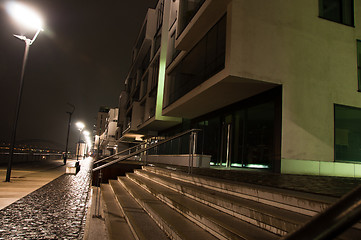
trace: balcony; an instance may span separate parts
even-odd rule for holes
[[[136,72],[140,66],[142,68],[144,64],[144,59],[148,58],[149,58],[151,47],[156,28],[156,21],[155,23],[156,14],[154,9],[148,9],[148,11],[142,27],[140,32],[138,36],[133,49],[132,64],[127,78],[131,78],[129,77],[136,75]],[[149,59],[148,60],[148,64],[149,63]]]
[[[209,30],[216,23],[220,17],[226,13],[228,4],[232,0],[200,0],[193,3],[191,7],[189,3],[181,3],[180,8],[178,27],[178,35],[175,44],[176,49],[189,51],[193,47],[194,43],[199,41]],[[189,0],[184,2],[190,2]]]
[[[226,23],[227,15],[224,15],[195,46],[194,48],[185,55],[168,74],[166,89],[167,92],[165,100],[165,108],[171,104],[211,77],[225,68],[226,38]]]

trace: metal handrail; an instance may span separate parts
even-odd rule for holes
[[[190,133],[195,133],[201,131],[201,129],[191,129],[164,140],[161,141],[157,143],[151,144],[151,145],[136,151],[118,159],[114,160],[110,162],[95,168],[91,171],[95,172],[102,169],[129,158],[154,148],[158,146],[178,138]],[[191,165],[188,167],[193,167],[193,157],[195,149],[195,136],[192,136],[193,142],[192,148],[190,148],[191,152],[190,153],[192,156],[192,164],[188,164]],[[124,151],[130,151],[128,150],[133,149],[136,147],[140,147],[138,146],[143,144],[139,144],[139,145],[133,147],[122,151],[124,154]],[[118,153],[111,156],[105,158],[107,159],[121,154],[122,153]],[[106,160],[101,158],[101,161]]]
[[[334,239],[345,231],[352,226],[361,219],[361,185],[340,199],[330,207],[323,212],[313,218],[309,222],[299,229],[294,232],[287,235],[282,238],[288,240],[298,240],[319,239],[317,240],[326,239]]]
[[[117,153],[112,155],[98,160],[93,163],[96,164],[102,162],[115,156],[117,156],[129,151],[131,151],[131,150],[140,146],[144,144],[143,142],[139,144],[134,146],[121,151]]]

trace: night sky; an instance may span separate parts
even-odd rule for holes
[[[107,0],[99,1],[89,0],[85,1],[63,0],[29,0],[25,2],[41,13],[44,20],[44,29],[30,48],[29,56],[25,72],[23,93],[17,132],[17,141],[26,141],[30,139],[38,139],[56,142],[65,146],[68,117],[67,111],[71,110],[67,102],[74,104],[76,108],[72,120],[73,124],[71,129],[69,147],[73,149],[79,133],[76,129],[75,122],[84,121],[87,130],[91,132],[100,106],[116,107],[130,63],[131,51],[144,19],[148,7],[155,7],[157,0]],[[21,69],[25,45],[23,41],[16,39],[12,34],[30,34],[26,37],[32,38],[33,33],[26,32],[10,18],[3,6],[4,1],[0,0],[0,103],[1,108],[0,141],[5,142],[10,142],[12,127],[15,115],[16,102],[19,86]]]

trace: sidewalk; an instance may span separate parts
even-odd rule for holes
[[[15,164],[12,168],[11,175],[11,182],[5,182],[7,166],[3,165],[0,166],[0,209],[2,209],[14,202],[34,191],[60,176],[65,173],[66,166],[63,165],[63,160],[47,160],[49,161],[37,162],[31,162],[19,164]],[[74,160],[66,162],[68,167],[70,164],[74,164]]]
[[[2,167],[1,175],[3,179],[0,184],[0,190],[1,202],[4,207],[0,211],[0,239],[83,239],[86,229],[86,224],[89,205],[92,159],[88,158],[80,161],[80,171],[75,175],[65,174],[65,166],[63,166],[61,160],[29,165],[18,165],[13,167],[11,182],[2,182],[5,180],[6,168]],[[69,161],[69,165],[74,164],[73,161]]]

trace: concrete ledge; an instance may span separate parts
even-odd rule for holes
[[[361,164],[357,163],[336,162],[316,161],[307,160],[285,159],[281,159],[281,174],[296,174],[313,175],[326,176],[349,177],[353,177],[357,178],[361,177]]]
[[[168,164],[182,166],[189,166],[189,163],[190,159],[189,154],[183,154],[179,155],[148,155],[147,158],[147,162]],[[193,156],[193,167],[209,168],[210,166],[211,155],[206,155],[196,154],[194,155]]]

